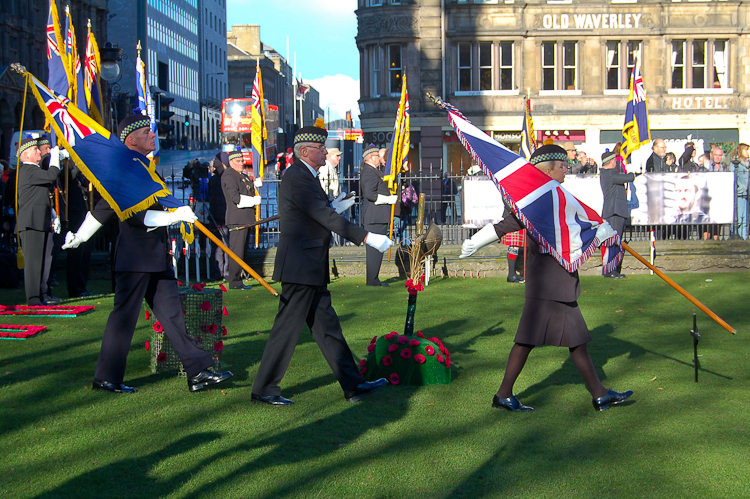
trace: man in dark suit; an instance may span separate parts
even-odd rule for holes
[[[570,273],[549,254],[541,253],[538,243],[531,237],[527,236],[527,256],[525,302],[517,333],[506,366],[505,374],[499,389],[493,398],[492,407],[515,411],[532,411],[533,408],[523,405],[513,393],[513,387],[525,364],[529,354],[535,346],[549,345],[568,347],[571,359],[584,380],[591,395],[594,408],[600,411],[619,404],[632,395],[633,391],[619,392],[605,388],[599,379],[587,350],[587,345],[591,337],[576,300],[580,295],[580,285],[577,272]],[[498,240],[504,235],[525,228],[510,210],[506,209],[503,220],[495,225],[489,224],[463,243],[461,258],[472,255],[479,249]],[[567,162],[566,151],[559,146],[545,145],[536,150],[528,161],[550,177],[560,183],[564,182]]]
[[[92,388],[117,393],[135,393],[135,389],[123,384],[127,358],[144,297],[163,327],[164,332],[181,361],[186,372],[189,391],[194,392],[232,377],[231,372],[215,373],[207,368],[214,363],[211,354],[203,350],[197,340],[187,335],[179,292],[168,250],[168,226],[180,222],[195,222],[197,218],[190,208],[185,205],[169,213],[157,203],[147,209],[136,213],[118,225],[120,230],[116,243],[114,269],[116,283],[113,309],[107,321]],[[118,136],[128,148],[140,154],[137,158],[141,164],[116,165],[121,168],[145,168],[148,163],[146,155],[155,149],[155,134],[151,131],[149,117],[141,115],[133,115],[122,120],[118,128]],[[106,200],[102,199],[97,204],[93,212],[88,214],[77,232],[66,234],[64,249],[75,248],[88,241],[101,226],[116,215]]]
[[[229,167],[221,176],[221,184],[226,202],[225,224],[230,228],[235,228],[255,222],[255,207],[261,203],[261,197],[256,195],[255,186],[252,180],[243,173],[244,163],[241,151],[232,151],[228,153]],[[229,248],[240,258],[244,258],[249,233],[248,229],[229,231]],[[229,289],[251,289],[250,285],[244,285],[241,276],[242,270],[238,263],[230,258],[228,274]]]
[[[40,166],[42,155],[35,138],[26,138],[19,143],[20,155],[20,165],[18,173],[18,215],[17,220],[25,264],[24,276],[27,305],[46,305],[44,295],[47,290],[47,276],[44,271],[51,254],[51,240],[50,235],[52,228],[52,210],[50,191],[51,185],[60,173],[60,161],[59,150],[56,146],[50,152],[49,169],[43,170]]]
[[[225,151],[217,154],[213,162],[214,171],[208,182],[209,206],[210,220],[209,229],[217,238],[221,239],[224,244],[228,245],[229,241],[225,231],[226,202],[221,184],[221,177],[225,169],[229,167],[228,155]],[[210,273],[211,279],[216,280],[228,279],[229,271],[229,263],[230,259],[227,255],[219,246],[213,248],[212,259]]]
[[[363,200],[362,213],[362,222],[365,230],[376,234],[387,235],[390,218],[391,206],[397,202],[397,196],[392,194],[383,179],[383,173],[379,169],[380,162],[379,149],[373,145],[369,145],[362,154],[364,162],[361,168],[360,185],[361,195]],[[369,246],[366,250],[366,286],[388,286],[388,284],[380,281],[378,276],[382,263],[382,253]]]
[[[251,400],[272,405],[290,405],[292,401],[281,396],[280,383],[289,364],[305,323],[309,326],[314,338],[342,388],[347,401],[354,402],[388,383],[384,378],[367,383],[358,370],[344,336],[336,313],[331,304],[331,294],[327,287],[329,281],[329,249],[332,231],[356,244],[364,243],[382,253],[392,244],[387,236],[367,232],[338,214],[351,206],[353,199],[339,201],[331,205],[317,178],[317,171],[325,164],[327,131],[323,127],[309,126],[300,129],[294,136],[294,152],[297,159],[285,172],[278,190],[278,206],[280,234],[273,275],[273,279],[282,283],[279,310],[270,333],[253,386]]]
[[[615,152],[607,151],[602,156],[602,167],[600,173],[600,184],[603,194],[603,205],[602,216],[618,234],[622,237],[626,223],[630,216],[627,199],[625,184],[634,181],[636,175],[632,173],[624,173],[618,165]],[[626,277],[619,272],[623,261],[617,269],[607,274],[602,274],[606,277],[619,279]]]

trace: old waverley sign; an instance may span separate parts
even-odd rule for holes
[[[545,14],[542,18],[542,27],[545,29],[610,29],[614,30],[627,29],[637,29],[641,27],[641,22],[642,14],[628,13],[620,14]]]

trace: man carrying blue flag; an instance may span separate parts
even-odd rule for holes
[[[135,389],[123,384],[127,357],[144,297],[162,325],[165,333],[186,370],[189,391],[198,391],[209,385],[219,383],[231,377],[231,372],[215,373],[207,368],[213,364],[212,355],[203,350],[198,341],[187,335],[178,289],[168,250],[168,226],[182,222],[193,223],[198,219],[189,207],[182,206],[169,213],[160,204],[153,204],[146,209],[138,211],[119,224],[120,231],[116,244],[114,261],[115,287],[114,308],[110,315],[104,332],[101,350],[94,377],[93,388],[118,393],[135,393]],[[117,165],[120,168],[141,168],[149,161],[145,156],[155,148],[155,134],[150,130],[150,117],[138,114],[125,118],[118,127],[118,136],[128,149],[142,156],[133,158],[134,164]],[[63,249],[75,248],[90,238],[106,222],[117,215],[106,200],[102,199],[85,219],[76,233],[67,233]]]

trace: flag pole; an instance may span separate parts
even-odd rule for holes
[[[278,296],[278,292],[275,290],[246,263],[225,245],[199,221],[195,221],[194,226],[208,237],[216,246],[220,248],[243,269],[255,279],[274,296]]]
[[[651,264],[643,257],[635,251],[624,242],[622,244],[623,248],[629,252],[648,268],[659,276],[668,284],[690,301],[720,325],[732,334],[736,334],[736,330],[718,316],[676,283],[662,272]]]

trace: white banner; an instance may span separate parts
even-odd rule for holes
[[[733,224],[734,202],[734,174],[730,172],[702,172],[698,173],[651,173],[638,176],[634,182],[639,207],[631,211],[631,225],[682,224],[699,224],[704,223]],[[487,177],[465,177],[463,186],[464,227],[477,228],[501,220],[504,207],[498,190]],[[601,215],[603,204],[603,196],[598,175],[566,175],[563,185],[570,193]]]

